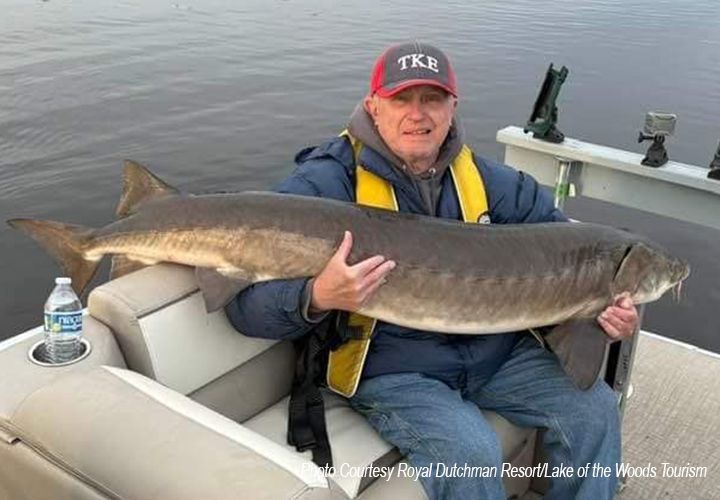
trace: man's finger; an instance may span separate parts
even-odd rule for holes
[[[377,290],[379,288],[386,282],[386,278],[382,278],[375,281],[366,289],[363,297],[362,302],[364,302],[372,296]]]
[[[335,254],[336,257],[340,259],[345,263],[352,249],[353,241],[353,237],[351,231],[345,231],[344,235],[339,247]]]
[[[363,277],[375,269],[382,264],[386,262],[385,256],[376,255],[360,262],[350,267],[350,272],[356,276]]]
[[[617,316],[606,312],[605,312],[599,317],[607,323],[619,330],[623,330],[623,329],[627,328],[628,322],[626,322]]]
[[[396,261],[389,260],[384,262],[377,266],[368,273],[365,277],[364,283],[367,285],[371,285],[375,282],[384,280],[387,275],[396,267]]]
[[[615,339],[622,337],[620,331],[607,320],[601,316],[598,317],[598,321],[601,326],[607,335],[612,338]]]
[[[637,314],[635,310],[630,310],[614,307],[609,310],[609,314],[618,318],[625,322],[629,323],[633,322],[637,320]]]

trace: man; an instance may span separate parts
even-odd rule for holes
[[[390,324],[372,322],[368,335],[368,348],[356,380],[344,393],[342,379],[334,390],[351,396],[350,402],[386,440],[398,447],[417,468],[437,463],[501,468],[502,455],[495,433],[478,408],[493,410],[520,426],[546,428],[544,443],[550,465],[582,467],[589,463],[614,468],[620,460],[620,431],[616,400],[610,389],[601,381],[585,392],[577,390],[552,353],[544,349],[534,337],[524,333],[485,336],[451,335],[417,331]],[[439,49],[422,43],[405,43],[388,48],[377,62],[372,73],[370,91],[349,119],[348,133],[296,156],[297,170],[279,186],[277,191],[363,203],[385,189],[389,194],[383,204],[401,211],[472,222],[489,217],[491,224],[567,221],[531,177],[469,153],[456,117],[458,95],[454,72],[446,56]],[[348,263],[354,235],[346,233],[337,251],[319,275],[308,279],[280,280],[255,285],[243,291],[225,310],[235,327],[246,335],[282,339],[297,338],[311,331],[329,310],[354,311],[381,286],[396,264],[380,255],[355,263]],[[436,477],[420,478],[430,499],[505,499],[500,475],[489,478]],[[617,478],[574,477],[553,480],[547,498],[600,500],[613,498]],[[597,321],[612,340],[627,337],[637,329],[638,314],[630,299],[624,296],[601,314]],[[469,192],[476,193],[486,211],[468,218]]]

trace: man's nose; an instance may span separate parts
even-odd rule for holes
[[[424,107],[422,103],[421,99],[417,98],[412,99],[410,103],[410,109],[409,107],[408,117],[414,120],[421,120],[424,116]]]

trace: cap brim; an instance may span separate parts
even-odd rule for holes
[[[376,91],[376,94],[384,98],[391,97],[408,88],[421,85],[429,85],[441,88],[455,97],[458,97],[456,91],[445,85],[435,80],[421,79],[416,79],[412,80],[407,80],[400,83],[395,86],[390,86],[382,87]]]

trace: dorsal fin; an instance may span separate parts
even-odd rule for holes
[[[123,181],[124,181],[122,196],[115,213],[119,217],[126,217],[134,212],[138,204],[144,201],[180,193],[177,189],[169,185],[156,176],[145,167],[139,163],[129,160],[125,160],[124,165]]]

